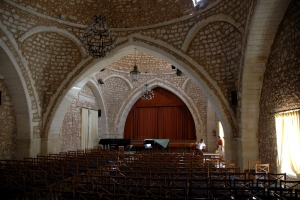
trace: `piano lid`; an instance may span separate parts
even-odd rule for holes
[[[145,138],[144,143],[147,141],[153,141],[158,144],[165,148],[167,148],[169,143],[169,139],[146,139]]]

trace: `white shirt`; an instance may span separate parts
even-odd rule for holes
[[[206,146],[204,142],[203,142],[201,143],[200,144],[200,148],[201,150],[205,149]]]
[[[201,150],[201,143],[197,141],[195,144],[196,144],[196,149]]]
[[[196,144],[196,149],[201,150],[205,149],[206,146],[204,142],[201,143],[199,142],[194,143]]]

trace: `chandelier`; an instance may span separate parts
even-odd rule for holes
[[[138,71],[136,63],[136,48],[135,50],[135,63],[134,68],[131,72],[130,70],[130,74],[132,81],[138,81],[139,77],[141,72],[139,71]]]
[[[152,100],[150,99],[154,98],[154,93],[151,89],[147,83],[146,83],[144,88],[142,90],[140,94],[141,95],[141,99],[144,100]],[[148,63],[146,69],[146,73],[148,73],[149,57],[148,58]]]
[[[87,54],[95,58],[99,58],[106,57],[107,53],[111,52],[113,47],[115,43],[115,39],[113,35],[113,32],[109,30],[106,24],[106,16],[96,15],[93,17],[93,21],[91,25],[87,28],[85,33],[80,37],[82,44],[81,44],[85,49]]]
[[[150,99],[154,98],[154,92],[150,89],[148,84],[145,84],[145,86],[142,90],[140,94],[141,95],[141,99],[144,100],[152,100]]]

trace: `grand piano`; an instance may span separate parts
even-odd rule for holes
[[[113,139],[108,138],[106,139],[101,139],[99,140],[99,144],[103,145],[103,146],[105,149],[110,148],[113,146],[117,148],[119,147],[117,146],[124,146],[125,149],[127,145],[130,145],[130,139],[115,139],[117,138]]]

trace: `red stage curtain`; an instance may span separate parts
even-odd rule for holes
[[[133,140],[156,139],[163,139],[167,138],[173,140],[196,140],[195,131],[195,127],[194,120],[188,108],[183,101],[174,94],[162,88],[154,88],[155,97],[150,101],[144,101],[140,99],[133,106],[127,117],[124,130],[124,138],[129,138]]]
[[[133,138],[135,138],[137,140],[141,140],[149,138],[149,139],[154,137],[153,136],[157,135],[157,113],[158,109],[155,107],[143,107],[139,108],[136,108],[134,111],[134,127]]]
[[[181,106],[174,106],[170,107],[142,107],[134,109],[133,132],[133,138],[131,139],[138,140],[148,139],[155,138],[167,138],[173,140],[185,140],[189,139],[188,136],[189,131],[188,124],[187,110]]]

